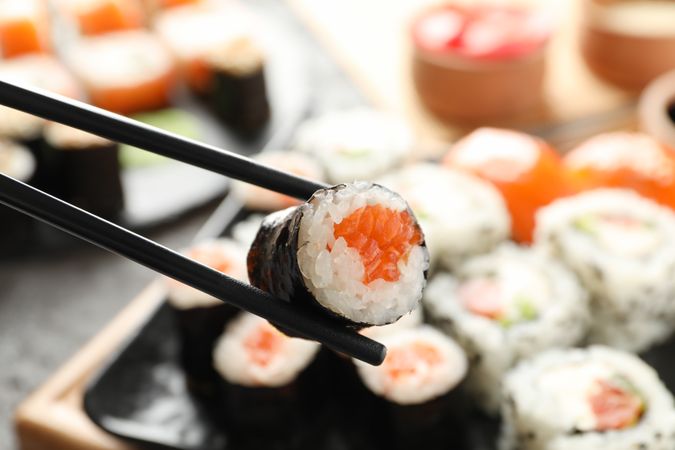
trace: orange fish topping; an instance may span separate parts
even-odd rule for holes
[[[418,342],[408,346],[395,348],[391,348],[383,364],[386,371],[390,379],[395,380],[412,376],[419,372],[424,370],[429,367],[439,364],[441,361],[441,356],[436,348],[424,343]]]
[[[597,380],[597,387],[589,397],[589,402],[596,418],[596,430],[600,431],[624,429],[636,423],[640,418],[644,410],[644,402],[638,395],[622,388],[606,380]]]
[[[396,281],[400,278],[398,263],[403,257],[406,261],[411,248],[422,243],[422,234],[415,225],[412,216],[406,211],[397,212],[386,208],[380,205],[369,205],[358,209],[342,220],[342,222],[334,225],[334,239],[344,238],[348,246],[359,251],[365,270],[363,283],[367,284],[377,279],[382,279],[389,282]]]
[[[267,366],[272,360],[281,347],[283,335],[275,329],[270,324],[263,324],[252,334],[244,341],[244,346],[248,353],[250,360],[255,364],[259,366]]]

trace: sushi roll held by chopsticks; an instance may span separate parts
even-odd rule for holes
[[[392,323],[418,306],[425,283],[429,260],[423,233],[412,211],[400,196],[382,186],[365,182],[356,182],[319,190],[304,204],[268,216],[262,224],[248,254],[248,268],[251,284],[284,300],[327,313],[356,328]]]

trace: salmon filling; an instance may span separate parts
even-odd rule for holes
[[[255,330],[244,342],[244,346],[252,363],[258,366],[267,366],[274,358],[276,354],[278,354],[283,342],[284,336],[271,325],[264,323]]]
[[[432,367],[442,363],[442,357],[438,349],[435,347],[423,342],[415,342],[409,345],[391,348],[383,364],[385,372],[390,383],[395,386],[403,381],[423,377],[431,371]]]
[[[344,238],[348,247],[356,249],[361,257],[365,271],[362,283],[368,284],[375,280],[380,279],[390,282],[399,281],[400,273],[398,266],[399,261],[406,261],[412,248],[422,243],[422,235],[415,225],[412,216],[406,211],[394,211],[379,205],[361,207],[342,220],[339,224],[334,224],[334,239]]]
[[[645,403],[635,390],[630,383],[622,378],[617,378],[617,380],[605,380],[601,379],[596,381],[595,386],[588,398],[591,407],[596,419],[596,430],[601,431],[618,430],[630,427],[637,423],[640,419],[645,409]]]

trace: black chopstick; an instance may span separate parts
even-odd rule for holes
[[[131,119],[72,99],[35,88],[22,86],[0,80],[0,104],[52,121],[57,122],[92,133],[111,140],[140,148],[211,171],[297,198],[306,200],[317,190],[327,186],[262,165],[240,155],[195,141],[139,122]]]
[[[377,366],[383,361],[386,351],[385,347],[319,314],[312,314],[293,306],[249,285],[240,282],[143,237],[80,209],[5,175],[0,174],[0,202],[103,248],[118,254],[211,295],[244,310],[260,316],[306,338],[318,341],[335,350]]]

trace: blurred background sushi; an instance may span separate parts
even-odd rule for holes
[[[191,450],[269,448],[283,450],[457,449],[462,450],[674,450],[675,338],[675,2],[664,0],[462,0],[313,2],[305,0],[0,0],[0,79],[46,90],[251,157],[260,163],[331,186],[308,199],[298,199],[191,168],[107,139],[0,106],[0,172],[177,249],[193,260],[318,314],[324,314],[386,345],[389,353],[380,367],[369,366],[310,342],[194,289],[78,243],[0,204],[0,359],[0,448],[30,450],[160,448]],[[54,376],[52,372],[92,335],[97,338]],[[105,325],[128,302],[119,319]]]

